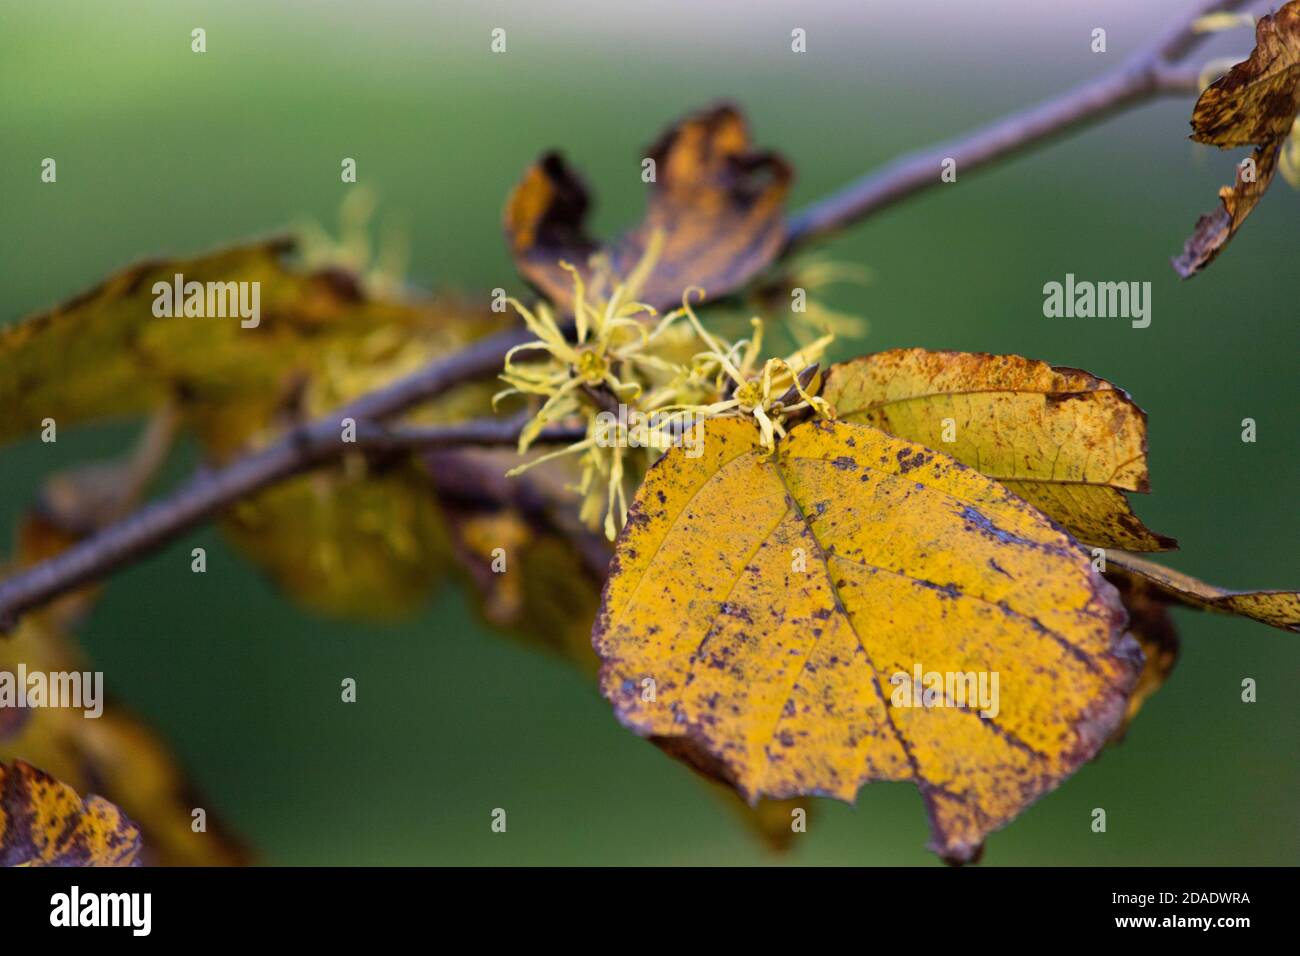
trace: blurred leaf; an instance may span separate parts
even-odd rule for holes
[[[97,287],[54,309],[0,328],[0,443],[35,432],[44,417],[54,418],[60,426],[152,410],[192,385],[201,391],[221,386],[230,391],[272,390],[282,375],[278,367],[284,330],[277,334],[270,326],[241,330],[238,319],[157,318],[153,315],[154,281],[171,282],[178,271],[194,281],[259,281],[274,278],[288,243],[280,240],[237,247],[190,260],[145,262],[116,274]],[[275,314],[274,285],[262,299],[262,312]]]
[[[524,475],[507,479],[506,472],[520,460],[513,450],[460,449],[429,452],[424,457],[430,481],[449,523],[452,553],[468,578],[479,610],[488,624],[511,637],[557,654],[593,678],[598,665],[591,647],[590,633],[610,552],[608,543],[576,520],[576,503],[579,499],[566,485],[574,478],[570,462],[560,460],[543,464]]]
[[[1131,587],[1140,588],[1169,602],[1192,608],[1242,616],[1288,631],[1300,632],[1300,592],[1289,590],[1232,591],[1214,586],[1136,555],[1117,551],[1107,551],[1107,575],[1113,580],[1125,580]]]
[[[0,866],[85,866],[116,867],[137,865],[140,848],[140,834],[134,824],[113,804],[98,796],[89,796],[83,801],[74,790],[43,771],[20,760],[7,765],[0,763]]]
[[[1291,0],[1272,15],[1262,17],[1256,25],[1256,45],[1249,58],[1237,64],[1203,92],[1198,99],[1192,115],[1193,140],[1225,149],[1255,145],[1250,168],[1238,166],[1235,185],[1219,189],[1221,207],[1200,218],[1181,255],[1173,260],[1174,269],[1185,279],[1197,273],[1220,253],[1258,203],[1275,174],[1282,145],[1291,132],[1300,106],[1300,0]]]
[[[1195,104],[1191,122],[1195,141],[1227,148],[1262,144],[1286,136],[1300,107],[1300,0],[1290,0],[1274,13],[1260,18],[1256,25],[1256,44],[1251,54],[1203,92]]]
[[[769,457],[753,424],[736,418],[708,421],[701,456],[693,459],[676,447],[649,471],[619,542],[592,640],[603,663],[600,686],[625,726],[736,788],[748,799],[816,794],[852,800],[861,784],[874,780],[915,781],[930,813],[934,850],[954,862],[974,859],[986,837],[1092,757],[1119,724],[1142,665],[1135,643],[1124,635],[1120,600],[1071,538],[1002,486],[945,456],[862,425],[819,421],[795,426]],[[943,698],[943,706],[908,706],[907,684],[918,667],[926,673],[998,673],[1005,689],[996,705]]]
[[[1220,32],[1245,26],[1253,27],[1256,21],[1252,15],[1245,13],[1216,12],[1204,15],[1196,19],[1193,23],[1193,30],[1197,33],[1211,33]]]
[[[360,460],[352,470],[345,464],[297,477],[233,505],[221,523],[237,547],[299,604],[319,613],[365,619],[394,620],[410,613],[426,601],[449,567],[448,541],[442,514],[419,467],[406,461],[387,468],[372,468]]]
[[[745,121],[736,108],[725,104],[687,117],[664,133],[645,155],[654,162],[655,175],[644,221],[616,242],[603,245],[585,235],[585,221],[589,203],[587,188],[557,152],[548,153],[530,168],[508,198],[504,216],[505,232],[519,271],[540,293],[562,310],[572,309],[573,279],[559,264],[564,259],[591,277],[587,262],[597,251],[608,255],[614,276],[625,280],[644,256],[653,236],[661,235],[663,243],[656,268],[636,298],[661,310],[678,306],[686,287],[700,286],[713,298],[738,289],[768,266],[783,247],[785,232],[783,207],[793,172],[777,154],[753,150]]]
[[[0,332],[0,442],[31,433],[47,416],[64,425],[173,406],[216,463],[274,440],[295,424],[318,417],[509,323],[509,317],[449,296],[421,300],[367,297],[349,274],[338,271],[303,272],[286,262],[292,243],[276,240],[239,246],[195,258],[151,262],[125,270],[94,291]],[[258,566],[302,605],[332,613],[388,619],[409,611],[425,598],[447,568],[446,534],[423,475],[413,466],[357,458],[316,474],[299,477],[241,502],[222,519],[223,527]],[[257,327],[242,328],[237,318],[155,317],[153,282],[171,282],[177,273],[188,281],[260,282],[261,317]],[[488,413],[493,385],[465,385],[409,414],[402,420],[428,424]]]
[[[173,401],[214,458],[221,461],[250,444],[259,444],[294,423],[327,412],[509,323],[508,316],[454,297],[381,300],[365,296],[351,275],[339,271],[301,272],[286,262],[293,243],[278,240],[233,247],[196,258],[147,262],[123,271],[93,290],[53,310],[3,328],[0,337],[0,443],[36,432],[46,416],[63,425],[123,415],[140,415]],[[153,316],[154,282],[171,283],[178,273],[188,282],[259,282],[260,322],[255,328],[242,328],[238,318]],[[437,422],[460,410],[456,396],[448,396],[418,419]],[[470,390],[475,408],[486,406],[487,386]]]
[[[1085,372],[1013,356],[900,348],[837,364],[829,370],[822,393],[843,420],[869,424],[890,434],[938,449],[996,480],[1052,518],[1081,541],[1091,545],[1146,551],[1177,547],[1174,540],[1148,530],[1130,508],[1123,491],[1148,492],[1146,416],[1122,390]]]

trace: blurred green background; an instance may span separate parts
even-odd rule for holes
[[[343,195],[339,159],[351,155],[380,200],[379,218],[410,235],[413,280],[426,286],[519,290],[497,225],[504,195],[531,159],[546,147],[562,147],[598,191],[595,228],[608,235],[639,217],[641,149],[679,114],[727,96],[747,109],[758,143],[780,148],[797,166],[796,206],[880,163],[1057,92],[1114,64],[1190,4],[1093,2],[870,5],[843,3],[612,6],[604,3],[226,2],[7,3],[0,26],[0,322],[55,304],[146,254],[188,254],[314,217],[332,227]],[[592,687],[563,664],[488,633],[450,589],[402,627],[368,627],[313,618],[292,608],[207,529],[117,576],[81,636],[110,687],[173,743],[210,802],[271,863],[932,864],[921,800],[910,785],[869,785],[853,808],[823,801],[787,856],[771,857],[690,773],[619,727]],[[1189,98],[1142,107],[1067,140],[889,210],[827,246],[834,259],[869,265],[873,283],[838,288],[830,303],[870,318],[871,335],[841,353],[911,346],[1017,353],[1084,368],[1125,386],[1149,413],[1154,494],[1134,502],[1150,525],[1182,540],[1170,564],[1228,587],[1300,585],[1297,426],[1300,278],[1296,270],[1298,196],[1279,180],[1231,248],[1205,275],[1181,284],[1167,264],[1235,161],[1187,142]],[[1300,653],[1295,637],[1244,620],[1176,611],[1185,651],[1173,679],[1147,707],[1127,738],[988,842],[985,864],[1295,864],[1300,858]],[[47,471],[124,447],[133,430],[120,424],[0,449],[0,533],[5,541]],[[1154,323],[1042,317],[1042,286],[1070,272],[1087,279],[1152,281]],[[1197,57],[1248,52],[1248,31],[1215,38]],[[209,573],[189,573],[189,548],[208,547]],[[508,54],[488,54],[489,30],[507,28]],[[359,703],[339,703],[341,677],[358,678]],[[789,53],[791,27],[808,30],[809,53]],[[1110,52],[1089,53],[1089,32],[1106,26]],[[43,157],[58,159],[58,185],[38,182]],[[1242,677],[1259,681],[1259,703],[1239,702]],[[190,53],[190,30],[207,29],[208,53]],[[1091,808],[1107,809],[1109,832],[1090,832]],[[509,832],[490,833],[489,814],[507,808]],[[1243,417],[1258,421],[1258,443],[1240,442]]]

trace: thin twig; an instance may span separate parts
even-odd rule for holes
[[[1175,67],[1174,62],[1187,54],[1207,36],[1192,29],[1196,20],[1208,13],[1235,10],[1256,0],[1208,0],[1184,21],[1108,73],[1041,104],[1016,112],[973,132],[905,156],[854,181],[829,196],[797,212],[787,225],[787,251],[835,232],[920,191],[938,184],[945,159],[955,160],[957,171],[965,174],[1099,120],[1123,108],[1161,94],[1182,94],[1196,91],[1198,70]]]
[[[218,470],[201,472],[176,491],[61,553],[0,583],[0,632],[13,625],[19,613],[106,574],[167,543],[235,501],[286,478],[335,459],[370,442],[371,450],[424,448],[460,444],[508,444],[513,425],[477,422],[437,429],[385,431],[374,424],[438,396],[458,384],[498,373],[506,350],[531,338],[523,328],[484,338],[460,352],[434,362],[417,373],[361,397],[336,413],[291,431],[280,441]],[[1210,0],[1199,5],[1184,21],[1111,72],[1040,105],[1018,112],[945,144],[903,157],[792,215],[787,232],[787,250],[860,221],[883,208],[938,184],[941,161],[951,156],[966,173],[1159,94],[1194,92],[1198,71],[1174,65],[1205,37],[1193,31],[1193,22],[1208,13],[1248,6],[1252,0]],[[342,443],[340,422],[347,417],[358,422],[357,444]]]

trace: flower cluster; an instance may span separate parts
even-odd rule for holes
[[[662,241],[656,234],[647,245],[645,255],[623,282],[615,282],[608,259],[594,256],[587,282],[571,263],[560,263],[574,278],[572,327],[561,324],[545,301],[530,310],[515,299],[508,300],[537,339],[509,351],[501,377],[509,387],[497,394],[496,401],[515,395],[533,396],[542,403],[520,434],[518,451],[525,454],[547,426],[579,416],[587,421],[584,438],[566,447],[528,461],[509,472],[513,476],[550,459],[577,453],[581,476],[575,488],[583,497],[581,518],[593,527],[601,524],[611,540],[628,518],[628,482],[681,437],[686,424],[726,414],[753,417],[765,447],[772,451],[792,414],[834,415],[828,404],[814,394],[817,363],[833,337],[826,334],[787,357],[762,359],[763,320],[751,318],[752,334],[733,343],[706,329],[691,303],[692,296],[703,299],[703,289],[686,289],[681,307],[661,316],[654,308],[638,301],[638,294],[655,267]],[[631,444],[610,433],[613,410],[620,406],[651,423],[648,437]],[[642,460],[633,463],[628,457],[639,452]]]

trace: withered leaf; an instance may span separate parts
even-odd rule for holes
[[[1238,165],[1233,187],[1222,187],[1219,192],[1220,207],[1199,218],[1192,234],[1185,243],[1183,253],[1172,260],[1175,270],[1184,278],[1188,278],[1200,271],[1218,256],[1238,230],[1263,196],[1275,174],[1282,145],[1281,141],[1255,149],[1250,167]]]
[[[635,298],[662,310],[677,306],[687,286],[701,286],[711,298],[737,290],[760,272],[780,253],[785,237],[783,206],[792,176],[791,168],[776,153],[753,150],[745,121],[735,106],[723,105],[687,117],[665,133],[645,154],[656,165],[644,221],[612,244],[599,244],[584,232],[589,203],[587,188],[558,153],[548,153],[529,169],[508,198],[504,214],[505,233],[519,271],[540,293],[563,311],[572,308],[573,279],[559,264],[564,259],[590,277],[589,258],[596,252],[606,254],[614,277],[625,280],[643,257],[654,235],[663,237],[656,268]]]
[[[1129,588],[1140,589],[1157,596],[1169,603],[1246,617],[1287,631],[1300,632],[1300,592],[1292,590],[1269,590],[1235,591],[1217,587],[1139,556],[1118,551],[1107,551],[1106,574],[1113,580],[1124,580]]]
[[[1195,104],[1191,121],[1195,141],[1227,148],[1262,144],[1288,136],[1300,105],[1300,0],[1290,0],[1274,13],[1260,18],[1256,24],[1256,42],[1252,53],[1203,91]]]
[[[169,749],[152,730],[109,695],[98,718],[88,718],[77,708],[0,708],[0,761],[20,759],[42,767],[77,791],[96,790],[130,816],[145,836],[140,858],[150,865],[241,865],[250,861],[248,851],[228,832],[209,802],[197,793]],[[86,670],[72,635],[62,630],[58,613],[42,611],[24,615],[13,635],[0,642],[0,669],[15,673],[21,662],[31,671],[61,672]],[[192,828],[192,809],[207,807],[207,832],[195,833]]]
[[[950,861],[969,861],[986,838],[1093,756],[1119,724],[1142,666],[1138,647],[1124,632],[1124,614],[1115,590],[1094,571],[1086,552],[1042,514],[990,479],[939,453],[861,424],[818,421],[797,425],[768,456],[751,421],[710,419],[699,458],[675,447],[648,472],[618,545],[592,640],[602,662],[601,688],[625,726],[736,787],[749,800],[816,794],[852,800],[861,784],[877,779],[916,782],[930,813],[934,849]],[[920,707],[910,693],[916,671],[940,675],[940,693]],[[985,694],[944,679],[947,674],[985,676]],[[643,697],[645,679],[656,682],[655,701]],[[987,693],[996,673],[1001,694]]]
[[[20,760],[7,765],[0,763],[0,867],[31,866],[119,867],[137,865],[141,846],[139,830],[115,805],[100,797],[92,795],[83,800],[74,790],[43,771]]]
[[[997,481],[1051,517],[1086,544],[1143,551],[1176,548],[1175,540],[1148,530],[1132,510],[1123,492],[1148,492],[1146,415],[1124,391],[1086,372],[1011,355],[901,349],[872,354],[831,367],[822,392],[843,420],[869,424],[890,434],[940,450]]]
[[[1265,193],[1276,171],[1283,142],[1291,132],[1300,104],[1300,0],[1291,0],[1273,14],[1261,17],[1256,26],[1256,45],[1249,58],[1241,62],[1205,90],[1198,99],[1192,114],[1192,139],[1225,149],[1255,145],[1251,166],[1238,166],[1234,186],[1219,189],[1220,208],[1200,218],[1181,255],[1172,260],[1175,270],[1185,279],[1199,272],[1223,250]]]

